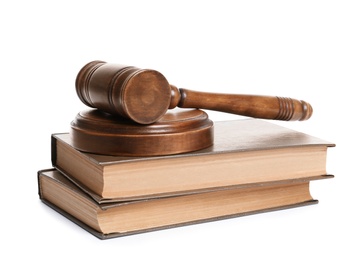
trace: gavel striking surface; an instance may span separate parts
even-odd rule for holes
[[[204,111],[196,109],[171,110],[155,123],[147,125],[141,125],[130,120],[103,112],[97,109],[92,109],[80,112],[72,122],[70,132],[72,146],[81,151],[98,154],[121,156],[150,156],[167,155],[183,153],[194,151],[206,148],[213,144],[213,123]]]

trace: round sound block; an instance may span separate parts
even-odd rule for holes
[[[121,156],[152,156],[178,154],[194,151],[209,147],[213,144],[213,123],[204,111],[195,109],[189,110],[171,110],[155,123],[148,125],[140,125],[128,119],[118,117],[101,111],[96,109],[92,109],[80,112],[72,122],[70,132],[71,142],[72,146],[81,151],[98,154]]]

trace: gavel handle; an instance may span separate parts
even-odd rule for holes
[[[217,111],[257,118],[278,120],[291,121],[299,120],[300,121],[309,119],[313,113],[313,109],[309,103],[291,98],[268,96],[230,94],[208,93],[179,88],[179,89],[171,85],[171,90],[172,96],[169,109],[177,106],[181,108],[197,108]]]

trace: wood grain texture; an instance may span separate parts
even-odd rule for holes
[[[178,107],[185,108],[198,108],[223,112],[245,116],[256,118],[289,121],[302,120],[306,120],[310,118],[313,111],[311,105],[307,102],[285,97],[265,96],[254,95],[234,94],[209,93],[183,89],[179,89],[180,95],[176,95],[175,99],[179,98]],[[176,100],[171,102],[176,103]]]
[[[306,120],[311,117],[313,110],[311,105],[307,102],[285,97],[264,96],[237,94],[209,93],[177,88],[169,83],[163,75],[155,70],[141,69],[135,67],[108,63],[101,61],[94,61],[85,65],[78,74],[76,80],[76,90],[79,97],[82,102],[91,107],[96,108],[109,113],[131,119],[140,124],[150,124],[156,122],[165,114],[167,110],[177,106],[181,108],[198,108],[236,114],[256,118],[279,120]]]
[[[171,111],[167,113],[157,122],[153,124],[143,125],[138,124],[130,120],[105,113],[97,109],[88,110],[80,112],[72,122],[70,133],[73,146],[77,149],[86,152],[109,155],[138,156],[150,156],[176,154],[189,152],[199,150],[213,145],[213,123],[205,112],[197,109],[177,111]]]
[[[105,112],[131,119],[136,122],[142,124],[150,124],[155,122],[161,118],[167,111],[170,103],[171,91],[168,82],[162,74],[153,70],[145,70],[130,66],[107,63],[100,61],[94,61],[85,65],[78,74],[76,80],[76,90],[79,97],[82,102],[90,107],[97,108]]]

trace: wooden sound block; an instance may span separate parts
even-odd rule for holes
[[[74,148],[84,152],[107,155],[124,156],[150,156],[167,155],[183,153],[194,151],[206,148],[213,144],[213,123],[205,112],[197,109],[187,110],[171,110],[155,123],[148,125],[144,125],[138,124],[129,119],[118,117],[101,111],[97,109],[92,109],[80,112],[72,122],[70,131],[71,143]]]

